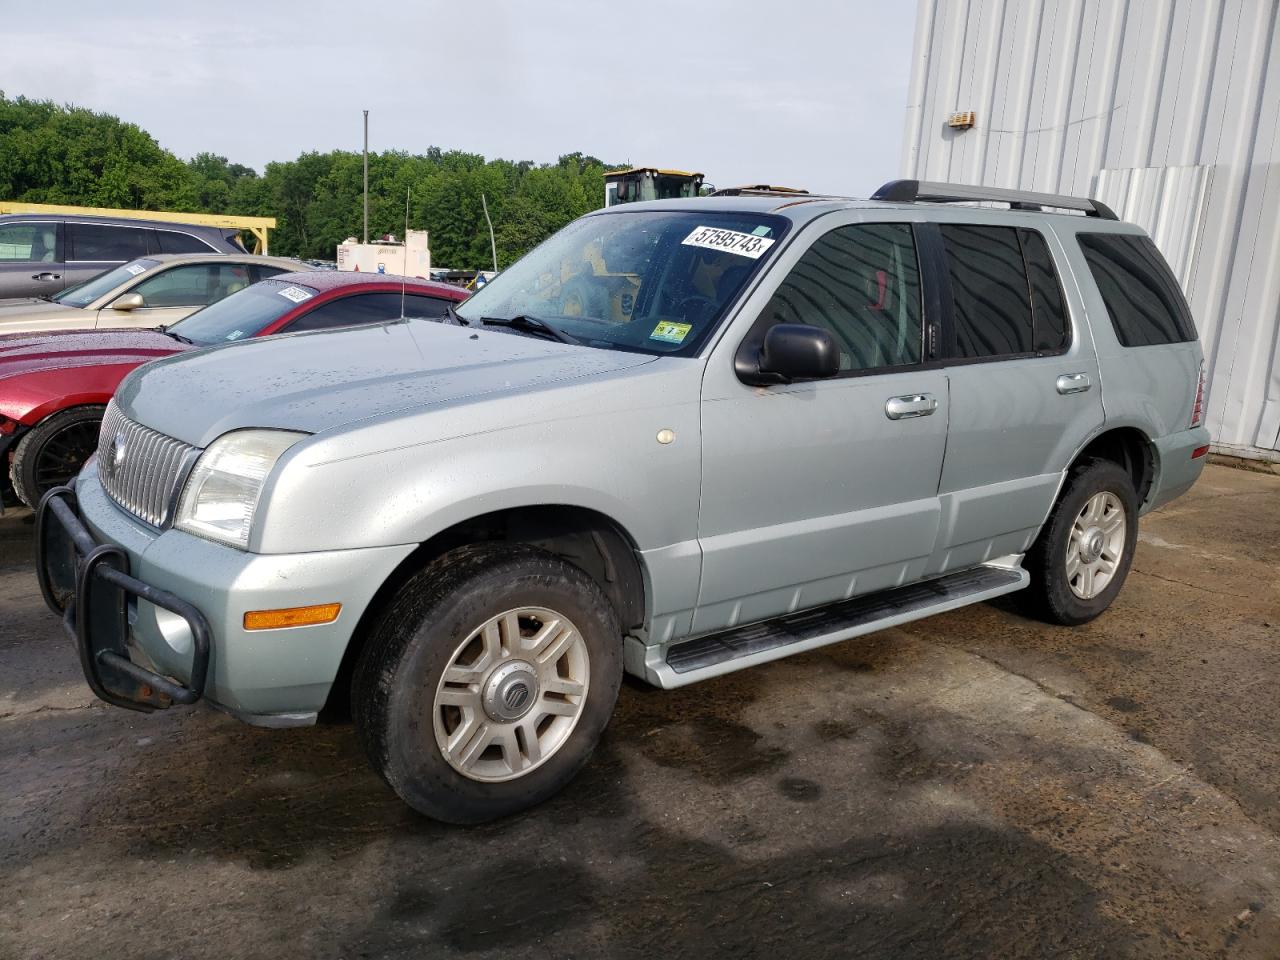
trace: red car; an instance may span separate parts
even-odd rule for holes
[[[446,284],[391,276],[357,272],[319,271],[281,274],[241,290],[167,327],[143,330],[87,330],[0,337],[0,466],[0,487],[6,474],[18,499],[34,506],[46,490],[69,481],[95,449],[104,407],[124,377],[137,366],[155,358],[252,337],[389,321],[400,317],[442,319],[452,304],[467,298],[467,290]]]

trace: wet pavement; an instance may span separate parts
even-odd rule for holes
[[[410,813],[368,769],[347,726],[276,732],[252,729],[204,708],[142,716],[96,704],[80,679],[74,654],[41,604],[31,569],[30,523],[21,514],[0,518],[0,958],[179,957],[705,957],[710,955],[820,957],[1280,957],[1280,694],[1280,478],[1211,466],[1193,493],[1144,520],[1134,571],[1111,612],[1084,628],[1051,628],[1022,618],[1007,605],[974,607],[671,693],[624,685],[616,717],[590,766],[563,794],[528,814],[474,829],[440,826]]]

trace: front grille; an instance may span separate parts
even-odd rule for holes
[[[125,418],[113,400],[108,406],[103,421],[98,450],[98,469],[103,488],[112,499],[131,514],[156,527],[166,526],[170,522],[178,490],[199,449]]]

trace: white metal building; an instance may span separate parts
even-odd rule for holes
[[[1280,7],[1280,0],[919,0],[903,158],[905,177],[1094,196],[1150,232],[1186,289],[1203,341],[1210,381],[1207,425],[1220,452],[1280,461]],[[953,113],[973,111],[971,128],[949,126]]]

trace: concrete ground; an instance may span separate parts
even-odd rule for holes
[[[1134,571],[1111,612],[1081,629],[1046,628],[1003,607],[979,606],[672,693],[624,687],[616,718],[589,767],[561,796],[524,816],[470,830],[437,825],[411,814],[367,768],[348,727],[262,732],[205,709],[142,716],[96,704],[79,678],[74,654],[41,604],[31,570],[30,524],[18,515],[0,519],[0,956],[7,958],[172,957],[885,957],[1280,957],[1280,695],[1280,477],[1210,467],[1195,492],[1144,520]]]

